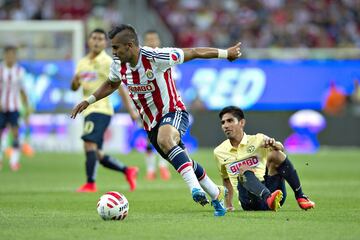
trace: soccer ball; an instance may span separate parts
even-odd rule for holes
[[[124,195],[120,193],[115,191],[111,191],[101,196],[97,204],[97,211],[100,216],[103,220],[124,220],[128,214],[129,209],[129,205],[128,201]]]

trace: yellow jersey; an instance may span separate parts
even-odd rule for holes
[[[107,80],[110,67],[113,60],[104,50],[93,59],[90,59],[89,54],[80,60],[77,66],[76,70],[76,74],[79,74],[80,78],[80,83],[83,90],[83,94],[84,100],[92,94]],[[85,117],[91,113],[99,113],[109,115],[113,115],[114,111],[113,106],[108,96],[88,106],[83,113]]]
[[[246,164],[251,167],[254,171],[256,177],[263,182],[265,173],[268,153],[272,150],[271,149],[262,147],[265,135],[260,133],[255,135],[246,135],[245,133],[238,147],[237,148],[232,146],[229,140],[227,140],[222,143],[214,149],[214,155],[220,175],[221,175],[222,179],[229,179],[234,189],[237,190],[239,171],[240,166]]]

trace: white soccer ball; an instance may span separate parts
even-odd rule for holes
[[[103,220],[124,220],[128,214],[129,209],[129,205],[128,201],[124,195],[120,193],[115,191],[111,191],[101,196],[97,204],[97,211],[100,216]]]

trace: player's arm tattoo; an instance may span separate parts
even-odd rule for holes
[[[205,59],[216,58],[222,58],[230,60],[228,61],[233,61],[240,57],[241,55],[241,51],[240,47],[241,43],[240,42],[235,45],[227,49],[207,48],[186,48],[182,49],[184,52],[184,62],[197,58]]]
[[[213,58],[217,58],[218,56],[218,49],[214,48],[185,48],[183,49],[184,53],[184,62],[189,61],[196,58],[208,59]]]

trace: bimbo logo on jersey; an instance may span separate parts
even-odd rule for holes
[[[257,157],[255,156],[253,156],[247,159],[236,162],[233,163],[228,166],[229,169],[232,174],[238,174],[239,172],[240,167],[243,165],[248,165],[250,167],[254,167],[258,165],[259,163],[259,161]]]
[[[83,81],[88,82],[97,80],[98,76],[97,72],[95,71],[82,71],[84,72],[80,72],[80,79],[81,77]]]
[[[151,92],[155,91],[155,87],[152,82],[147,84],[137,84],[129,85],[127,86],[129,91],[129,92],[138,94],[142,94]]]

